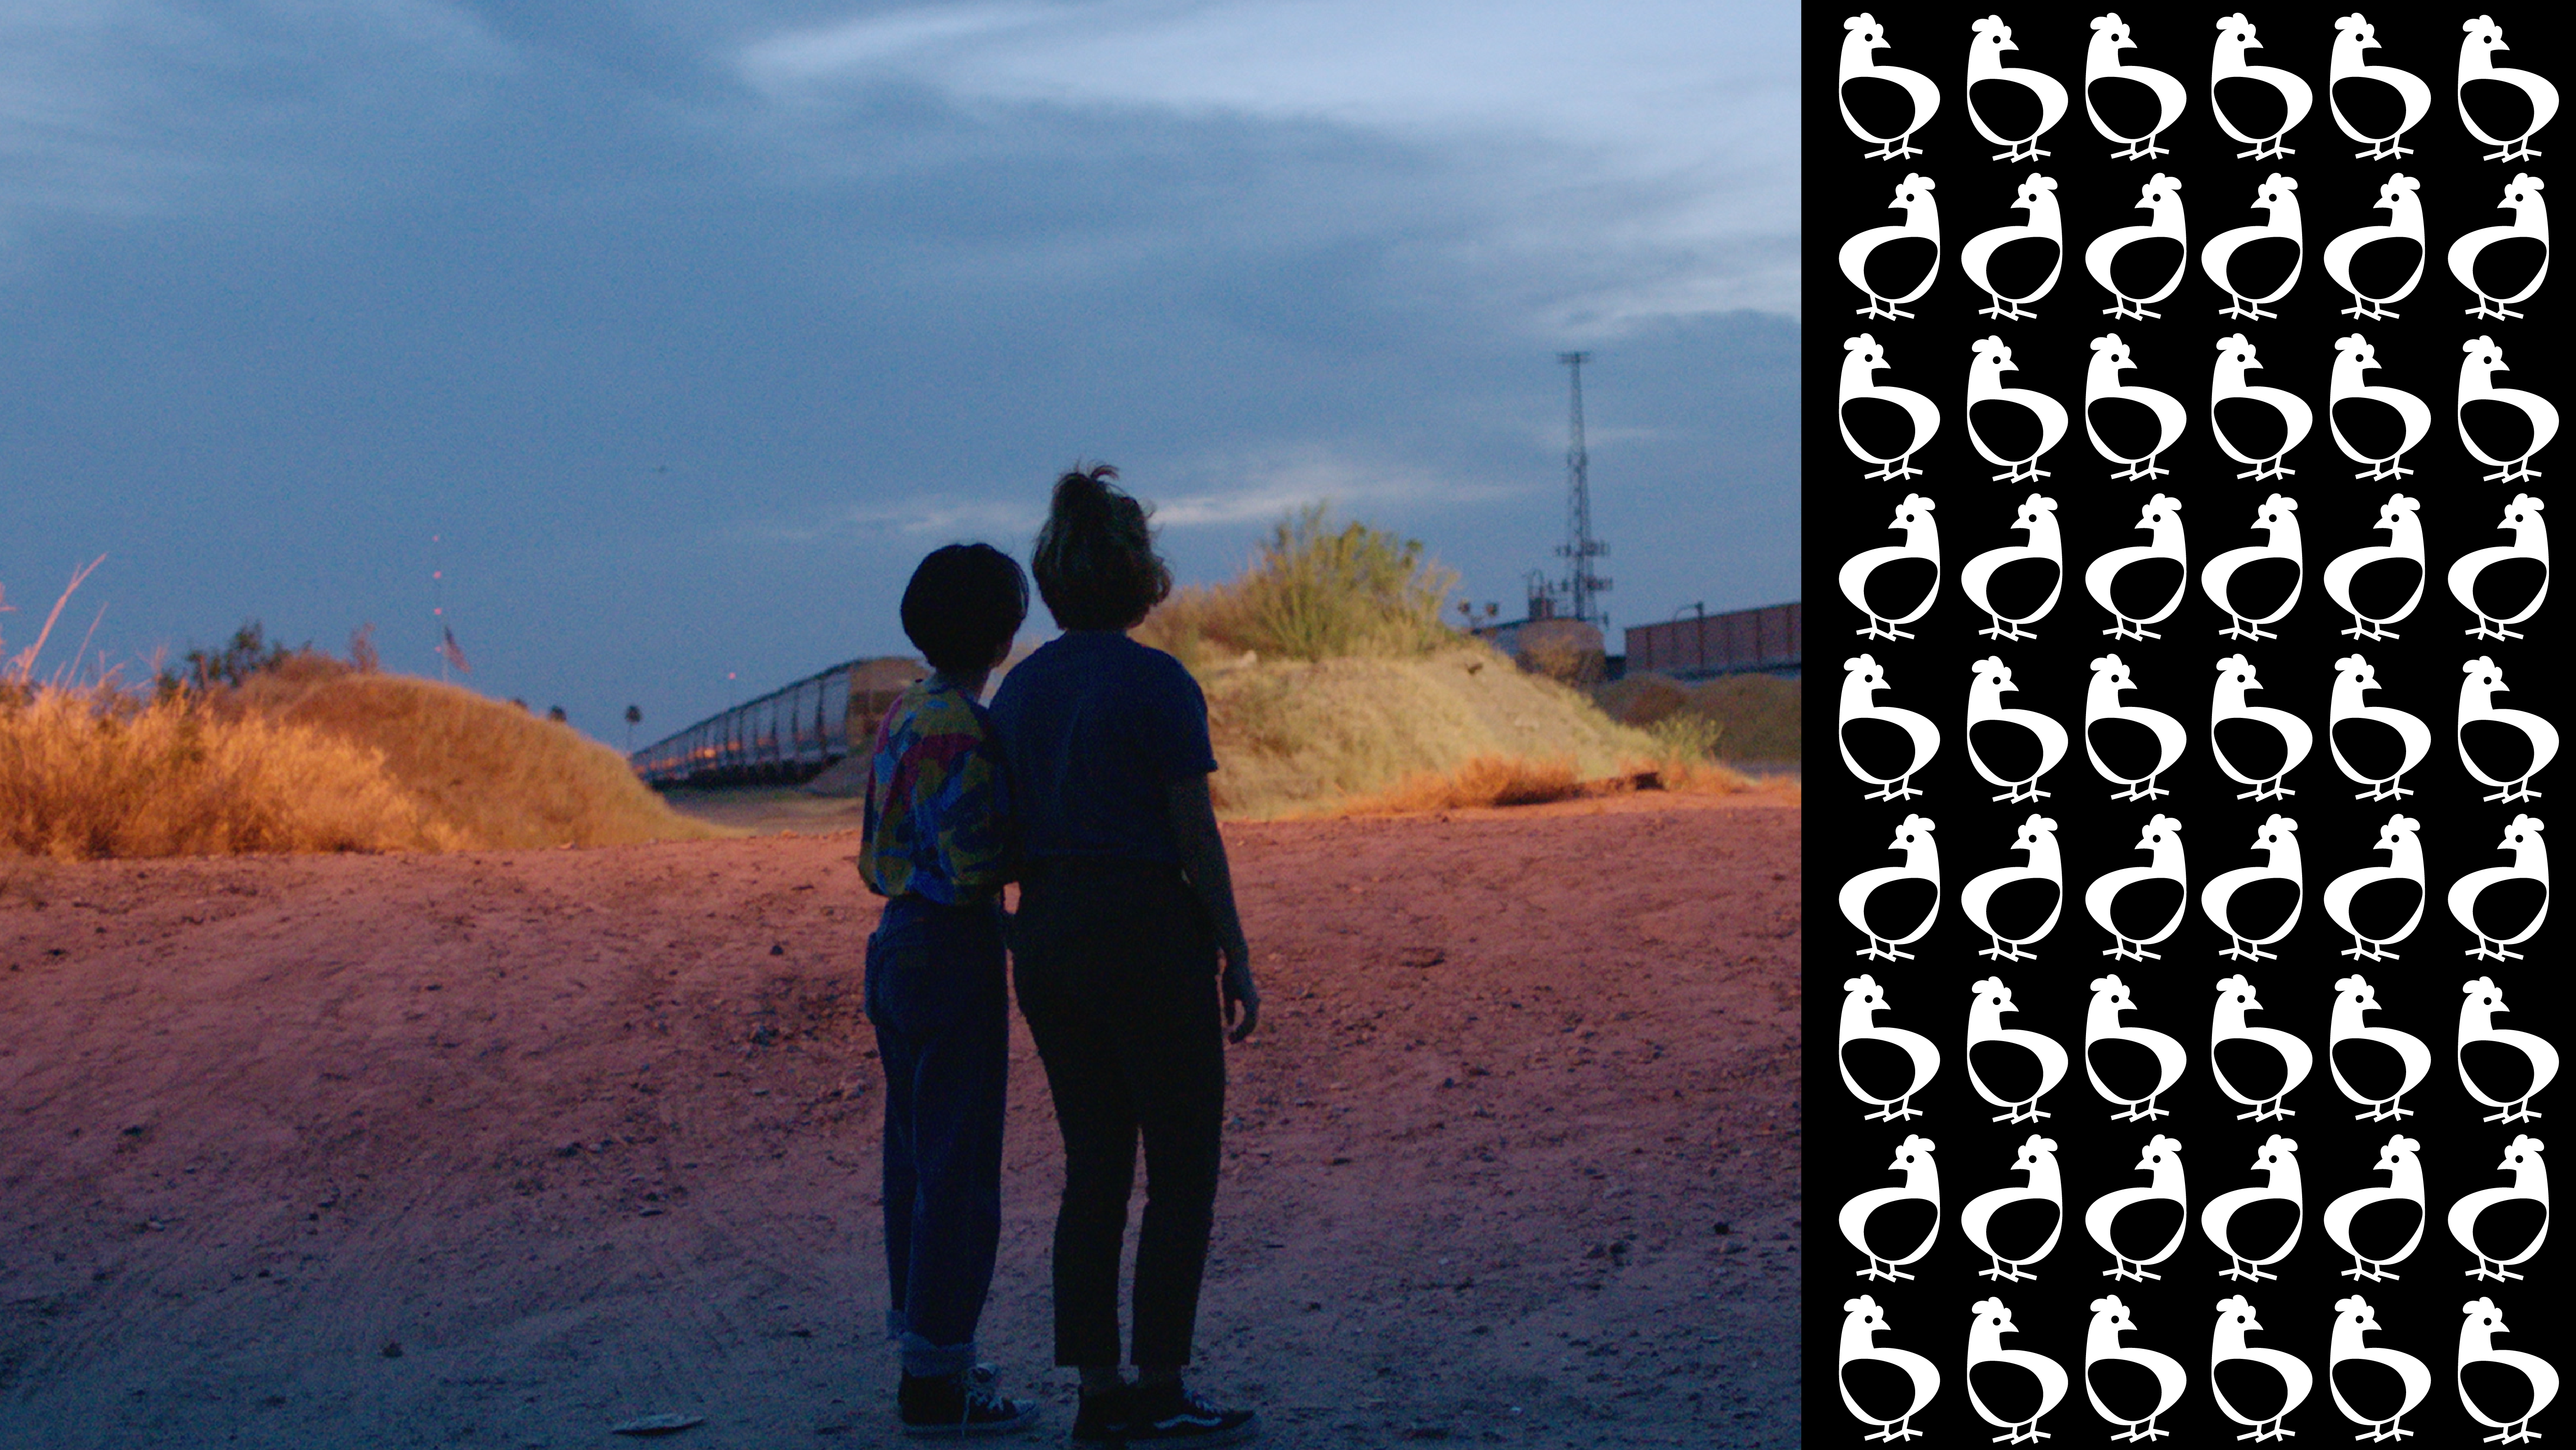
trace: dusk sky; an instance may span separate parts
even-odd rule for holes
[[[1024,558],[1053,474],[1079,459],[1112,461],[1157,514],[1185,583],[1233,575],[1274,517],[1309,500],[1424,541],[1476,600],[1519,614],[1524,571],[1561,565],[1567,389],[1558,351],[1583,347],[1595,509],[1613,626],[1798,598],[1796,8],[1690,0],[1583,7],[1507,0],[1178,0],[870,5],[809,0],[646,0],[579,6],[449,0],[0,0],[0,573],[9,650],[26,645],[73,567],[103,553],[38,665],[111,663],[217,641],[244,617],[337,652],[368,621],[389,668],[433,674],[432,568],[477,689],[551,706],[613,744],[630,701],[647,714],[638,742],[845,657],[906,651],[894,607],[912,563],[941,542],[985,538]]]

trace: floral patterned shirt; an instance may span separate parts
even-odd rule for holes
[[[1015,832],[1003,758],[985,709],[943,676],[935,674],[907,689],[880,722],[873,749],[858,867],[870,890],[890,898],[911,895],[955,906],[982,899],[1016,874]]]

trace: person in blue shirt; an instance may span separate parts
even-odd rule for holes
[[[1040,593],[1064,633],[1011,669],[991,707],[1016,798],[1024,868],[1013,942],[1016,991],[1051,1088],[1066,1153],[1065,1184],[1053,1242],[1056,1363],[1079,1369],[1082,1394],[1071,1443],[1086,1447],[1231,1444],[1259,1435],[1256,1413],[1215,1404],[1184,1386],[1218,1186],[1227,1022],[1240,1043],[1255,1029],[1260,1002],[1209,792],[1212,755],[1204,696],[1179,661],[1126,635],[1172,587],[1142,506],[1111,483],[1116,471],[1104,465],[1061,476],[1031,558]],[[1133,1273],[1132,1387],[1121,1378],[1118,1297],[1122,1236],[1140,1136],[1147,1165],[1147,1194]]]
[[[902,626],[934,670],[886,711],[873,742],[858,869],[868,889],[888,899],[866,954],[865,1000],[886,1079],[882,1172],[884,1234],[890,1289],[888,1335],[900,1345],[899,1416],[907,1435],[974,1435],[1015,1431],[1033,1422],[1034,1411],[996,1393],[976,1354],[975,1332],[996,1265],[1008,1048],[1001,886],[1017,872],[1011,791],[989,718],[977,699],[1027,614],[1027,583],[1017,563],[988,545],[944,546],[921,561],[902,598]]]

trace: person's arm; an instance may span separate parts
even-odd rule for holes
[[[1261,999],[1252,974],[1250,956],[1232,891],[1229,864],[1214,813],[1207,775],[1189,774],[1176,779],[1167,787],[1167,809],[1182,868],[1215,927],[1225,965],[1222,980],[1227,1020],[1233,1027],[1229,1040],[1240,1044],[1255,1031]]]

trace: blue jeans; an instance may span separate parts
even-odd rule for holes
[[[957,908],[906,896],[889,902],[867,948],[865,1000],[887,1082],[883,1140],[884,1233],[890,1289],[888,1335],[900,1344],[904,1371],[915,1376],[953,1375],[976,1362],[975,1331],[992,1277],[998,1244],[1000,1172],[1008,1061],[1004,946],[998,900]]]

